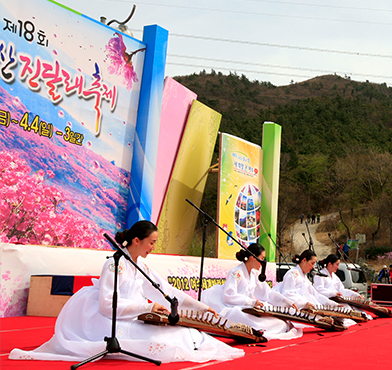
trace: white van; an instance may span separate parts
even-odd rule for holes
[[[353,290],[365,297],[367,297],[367,282],[366,277],[364,273],[361,269],[359,265],[350,263],[341,262],[338,269],[336,273],[342,282],[345,288]]]
[[[283,281],[283,278],[286,273],[289,269],[293,268],[297,265],[296,264],[289,262],[284,262],[280,263],[276,263],[276,281],[279,282]]]

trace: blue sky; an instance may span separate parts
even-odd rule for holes
[[[124,21],[130,13],[134,3],[137,10],[128,24],[136,39],[141,39],[143,25],[157,24],[169,31],[169,39],[166,75],[171,77],[198,73],[204,69],[209,73],[213,68],[216,72],[244,74],[251,80],[268,81],[276,85],[287,85],[293,82],[300,82],[321,75],[335,73],[343,77],[348,76],[353,80],[392,84],[391,64],[392,60],[391,42],[392,34],[392,2],[379,0],[370,2],[362,0],[295,0],[291,1],[277,0],[198,0],[151,0],[135,2],[128,0],[60,0],[61,3],[98,20],[103,16],[110,20]]]

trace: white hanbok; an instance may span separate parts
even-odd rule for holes
[[[295,267],[287,271],[287,272],[284,276],[283,281],[277,284],[272,290],[279,292],[287,298],[293,301],[297,306],[300,310],[302,308],[309,302],[316,306],[326,305],[333,306],[337,306],[337,303],[329,299],[325,296],[318,293],[308,278],[303,272],[299,265],[296,265]]]
[[[256,300],[262,301],[265,306],[276,306],[287,307],[291,306],[292,302],[280,294],[271,290],[267,283],[258,281],[259,271],[252,269],[250,275],[244,263],[243,263],[229,271],[226,281],[224,285],[216,285],[207,290],[203,291],[201,300],[216,311],[219,315],[228,319],[233,322],[245,324],[257,330],[265,331],[263,335],[269,340],[274,339],[288,339],[297,338],[302,336],[302,330],[296,328],[289,322],[271,317],[258,317],[242,312],[242,308],[249,308],[254,307]]]
[[[338,306],[339,304],[331,300],[324,295],[319,293],[312,284],[308,278],[303,272],[299,265],[297,265],[288,271],[284,276],[283,281],[277,284],[273,289],[279,292],[286,297],[292,300],[297,306],[300,309],[304,308],[307,303],[311,303],[317,307],[324,306]],[[343,325],[347,327],[356,324],[356,322],[350,319],[341,319]],[[297,326],[302,327],[302,325],[295,324]]]
[[[330,274],[326,267],[321,270],[322,275],[323,274],[328,276],[323,277],[316,275],[314,278],[314,288],[321,294],[329,298],[337,296],[338,293],[341,293],[345,297],[356,297],[360,298],[361,296],[360,294],[350,289],[346,289],[341,281],[338,276],[334,273]],[[355,310],[361,312],[366,315],[369,320],[372,320],[372,316],[361,310],[348,304],[344,304],[343,306],[348,309]]]
[[[121,257],[118,276],[118,302],[116,326],[116,337],[123,350],[158,361],[166,363],[182,361],[203,362],[211,360],[227,360],[244,356],[244,351],[230,346],[208,335],[197,330],[180,326],[155,326],[137,320],[137,316],[142,313],[151,312],[153,305],[150,301],[159,303],[170,309],[170,304],[130,262]],[[74,295],[65,305],[59,315],[55,325],[55,334],[49,341],[32,351],[23,351],[15,348],[9,355],[9,359],[22,359],[66,361],[80,361],[102,352],[107,348],[103,337],[111,337],[112,331],[112,301],[114,286],[114,259],[107,260],[103,267],[101,277],[93,280],[93,286],[84,287]],[[199,311],[208,309],[206,305],[193,299],[184,293],[174,288],[164,280],[155,272],[149,269],[139,257],[137,262],[140,267],[151,279],[159,284],[162,291],[171,297],[175,296],[179,302],[179,309],[191,309]],[[109,354],[106,358],[116,358],[133,361],[140,361],[134,357],[121,354]]]
[[[339,293],[346,297],[361,297],[360,294],[350,289],[346,289],[341,281],[338,276],[334,273],[330,274],[326,267],[321,270],[322,275],[323,274],[328,276],[323,277],[316,275],[314,278],[314,288],[321,294],[329,298],[334,297]]]

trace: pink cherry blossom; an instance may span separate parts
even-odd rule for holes
[[[19,154],[1,150],[0,155],[0,241],[18,244],[30,244],[105,249],[109,249],[108,243],[106,243],[101,229],[90,220],[74,213],[66,204],[64,197],[56,188],[45,183],[46,179],[55,177],[54,173],[49,169],[46,173],[42,168],[34,174],[24,160],[19,158]]]

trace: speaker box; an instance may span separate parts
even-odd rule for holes
[[[373,302],[382,306],[392,306],[392,284],[371,284],[371,299]]]

